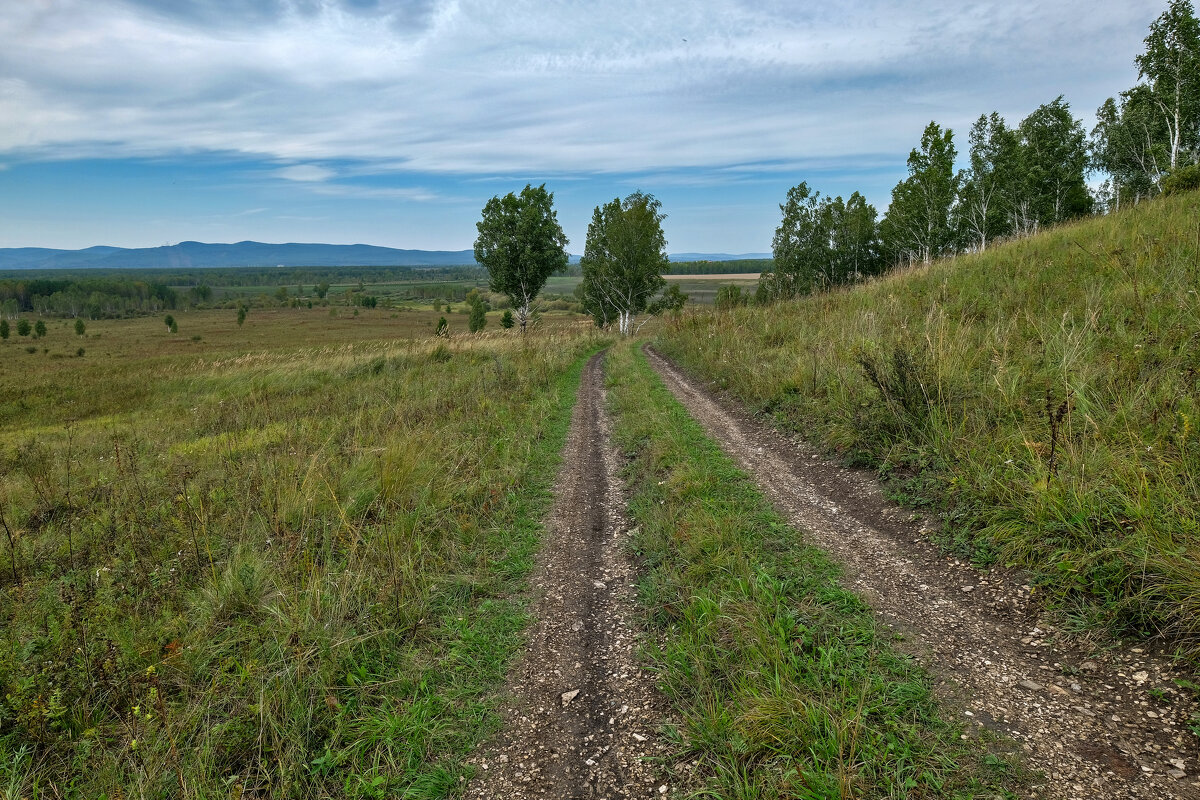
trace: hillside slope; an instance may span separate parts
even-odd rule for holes
[[[1111,217],[1092,219],[974,255],[895,273],[861,286],[778,305],[688,316],[661,331],[657,346],[679,363],[810,439],[898,479],[892,486],[912,504],[933,504],[941,513],[948,542],[982,560],[993,558],[1031,569],[1079,626],[1102,624],[1146,636],[1162,635],[1193,660],[1200,656],[1200,442],[1196,433],[1200,370],[1200,196],[1194,193],[1142,205]]]

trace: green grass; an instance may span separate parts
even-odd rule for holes
[[[723,455],[654,376],[640,351],[620,346],[608,358],[610,398],[618,442],[630,459],[631,512],[638,527],[633,544],[644,566],[641,593],[653,633],[651,650],[660,686],[683,718],[680,759],[699,762],[701,783],[691,796],[739,799],[860,797],[959,798],[1004,796],[1014,779],[1006,758],[959,739],[960,730],[940,719],[931,696],[930,679],[913,660],[891,648],[864,601],[838,586],[839,569],[778,516],[748,478]]]
[[[660,330],[658,347],[690,371],[716,382],[754,409],[774,415],[779,424],[896,479],[895,491],[911,502],[929,505],[943,515],[946,543],[984,562],[996,559],[1035,571],[1046,593],[1077,627],[1103,626],[1140,637],[1162,636],[1195,662],[1200,656],[1200,438],[1200,195],[1193,193],[1142,204],[1114,216],[1092,219],[925,268],[896,272],[859,287],[727,314],[696,314]]]
[[[468,775],[462,756],[497,724],[491,698],[520,642],[527,614],[519,595],[546,512],[583,359],[601,343],[587,334],[371,340],[336,319],[305,337],[289,326],[268,334],[266,314],[251,317],[264,341],[256,348],[236,339],[248,331],[207,329],[197,347],[140,333],[143,320],[94,324],[114,353],[56,362],[63,371],[42,390],[76,393],[75,405],[59,404],[24,387],[40,366],[3,373],[0,436],[0,510],[16,548],[0,525],[0,787],[20,797],[445,797]],[[196,328],[182,315],[180,339]]]

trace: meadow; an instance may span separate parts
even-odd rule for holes
[[[0,787],[12,797],[443,797],[468,775],[462,757],[497,724],[489,693],[501,682],[525,621],[520,592],[548,503],[582,359],[603,344],[585,318],[547,314],[541,334],[522,339],[512,331],[465,335],[465,317],[450,314],[451,338],[431,336],[438,313],[340,309],[253,309],[240,327],[231,310],[176,313],[178,332],[170,335],[160,317],[89,322],[83,338],[55,319],[42,339],[0,342]]]
[[[1033,571],[1038,589],[1078,632],[1100,627],[1138,638],[1150,638],[1200,664],[1200,442],[1197,435],[1200,369],[1200,196],[1193,192],[1141,204],[1109,216],[1087,219],[973,254],[890,273],[866,284],[769,306],[694,313],[660,329],[656,346],[694,374],[703,376],[751,407],[852,463],[877,469],[899,499],[939,514],[943,544],[982,563],[1001,562]]]

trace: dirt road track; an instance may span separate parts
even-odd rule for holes
[[[1068,642],[1038,616],[1028,588],[1001,571],[986,573],[937,553],[914,514],[887,502],[870,476],[831,464],[811,448],[755,420],[701,388],[651,349],[649,360],[673,393],[740,467],[752,474],[773,504],[816,545],[835,556],[846,567],[848,586],[866,598],[882,620],[907,638],[911,651],[925,662],[939,681],[939,696],[964,720],[969,736],[988,730],[1010,735],[1024,751],[1028,767],[1044,774],[1033,796],[1059,798],[1200,798],[1197,737],[1187,730],[1197,705],[1177,689],[1174,679],[1184,677],[1167,661],[1136,648],[1096,649]]]
[[[480,770],[466,790],[465,797],[492,800],[551,800],[587,798],[650,798],[670,790],[646,758],[664,755],[667,747],[657,734],[667,717],[650,675],[640,668],[636,654],[642,635],[632,626],[634,573],[623,547],[629,529],[615,451],[609,445],[609,424],[604,412],[603,355],[596,355],[585,366],[556,488],[556,500],[531,582],[534,592],[532,612],[536,616],[522,660],[510,676],[503,731],[472,761]]]

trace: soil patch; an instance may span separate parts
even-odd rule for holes
[[[967,736],[1007,735],[1023,750],[1028,767],[1041,774],[1033,796],[1060,798],[1200,798],[1200,741],[1187,727],[1197,712],[1196,702],[1174,683],[1187,675],[1147,648],[1083,641],[1064,636],[1031,601],[1032,588],[1005,570],[982,571],[939,552],[919,516],[886,500],[872,474],[831,463],[811,446],[751,417],[736,405],[707,391],[649,348],[650,362],[676,397],[740,467],[752,474],[774,506],[815,544],[835,556],[846,568],[845,584],[864,597],[938,680],[938,694],[952,713],[961,714]]]
[[[653,677],[640,666],[637,651],[643,635],[635,626],[635,573],[625,549],[629,530],[623,486],[618,476],[619,457],[609,443],[609,422],[604,411],[603,354],[591,358],[584,370],[545,537],[531,581],[534,597],[531,612],[536,619],[530,630],[525,653],[508,680],[503,729],[471,763],[479,768],[475,779],[467,786],[465,797],[482,799],[643,798],[663,796],[670,788],[653,760],[664,758],[670,750],[659,731],[669,721],[665,702],[655,689]]]

